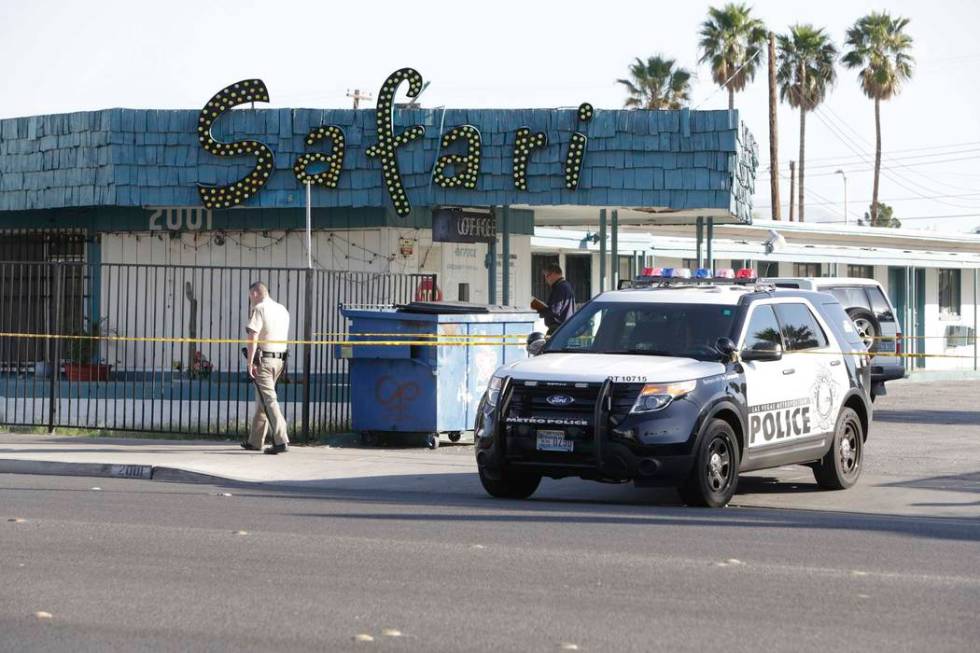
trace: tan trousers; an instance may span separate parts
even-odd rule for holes
[[[256,398],[255,411],[250,428],[249,443],[258,448],[263,448],[267,432],[271,432],[273,443],[277,445],[289,443],[286,427],[286,422],[279,404],[275,388],[276,382],[283,369],[284,360],[276,358],[259,358],[254,383],[256,387]]]

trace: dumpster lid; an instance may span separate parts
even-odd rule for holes
[[[396,307],[399,312],[422,314],[476,314],[499,313],[523,313],[528,311],[523,309],[507,306],[475,304],[466,302],[450,301],[439,302],[435,301],[416,301]]]

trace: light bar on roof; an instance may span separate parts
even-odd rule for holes
[[[756,277],[755,271],[749,268],[741,268],[735,273],[735,278],[739,280],[748,280],[755,279]]]
[[[726,269],[720,269],[715,272],[714,278],[719,279],[735,279],[735,271],[730,268]]]
[[[708,279],[712,278],[712,270],[707,268],[698,268],[694,271],[693,278],[698,279]]]

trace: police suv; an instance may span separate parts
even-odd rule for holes
[[[603,293],[585,305],[546,342],[540,334],[532,334],[527,345],[532,357],[501,367],[494,374],[477,410],[475,447],[480,479],[487,493],[498,498],[528,498],[544,478],[576,477],[607,482],[634,482],[637,486],[675,485],[688,505],[724,507],[734,494],[739,473],[790,464],[809,464],[821,488],[842,489],[852,486],[861,474],[864,445],[872,419],[868,354],[852,322],[833,295],[805,290],[785,290],[757,283],[751,270],[722,271],[714,278],[706,271],[663,269],[639,280],[633,288]]]

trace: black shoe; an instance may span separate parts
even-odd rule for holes
[[[241,448],[245,450],[254,451],[258,451],[261,449],[258,447],[256,447],[246,440],[240,442]]]
[[[265,454],[274,455],[287,451],[287,444],[277,444],[266,448],[264,451]]]

